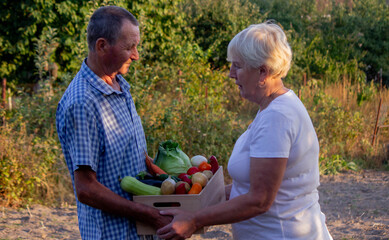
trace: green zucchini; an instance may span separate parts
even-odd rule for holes
[[[134,195],[161,195],[161,189],[157,187],[146,184],[145,184],[141,182],[135,178],[130,176],[126,176],[121,180],[120,185],[123,190],[130,193]]]

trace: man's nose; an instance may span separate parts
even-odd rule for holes
[[[134,62],[135,61],[139,59],[139,53],[136,47],[133,53],[132,52],[131,58]]]

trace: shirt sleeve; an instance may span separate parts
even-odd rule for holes
[[[250,157],[261,158],[288,158],[290,151],[292,142],[291,125],[291,121],[282,114],[276,111],[269,111],[261,115],[258,120],[253,122],[251,131],[250,132]]]
[[[93,171],[97,172],[98,161],[99,145],[98,130],[96,122],[96,117],[93,115],[91,110],[84,105],[79,104],[75,104],[68,108],[65,116],[66,122],[65,127],[67,147],[71,158],[72,159],[73,169],[77,170],[79,165],[86,165],[91,167]]]

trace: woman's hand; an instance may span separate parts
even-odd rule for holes
[[[159,238],[166,239],[170,239],[179,240],[189,238],[197,229],[196,223],[193,214],[195,213],[187,212],[175,209],[167,210],[160,211],[160,215],[168,215],[173,216],[173,221],[169,224],[157,230],[157,234]]]

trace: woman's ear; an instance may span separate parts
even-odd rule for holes
[[[269,68],[263,65],[264,66],[260,66],[259,69],[260,74],[261,78],[267,78],[269,74]]]
[[[259,69],[259,77],[258,86],[261,88],[265,87],[266,83],[266,80],[269,74],[269,69],[265,66],[260,66]]]

